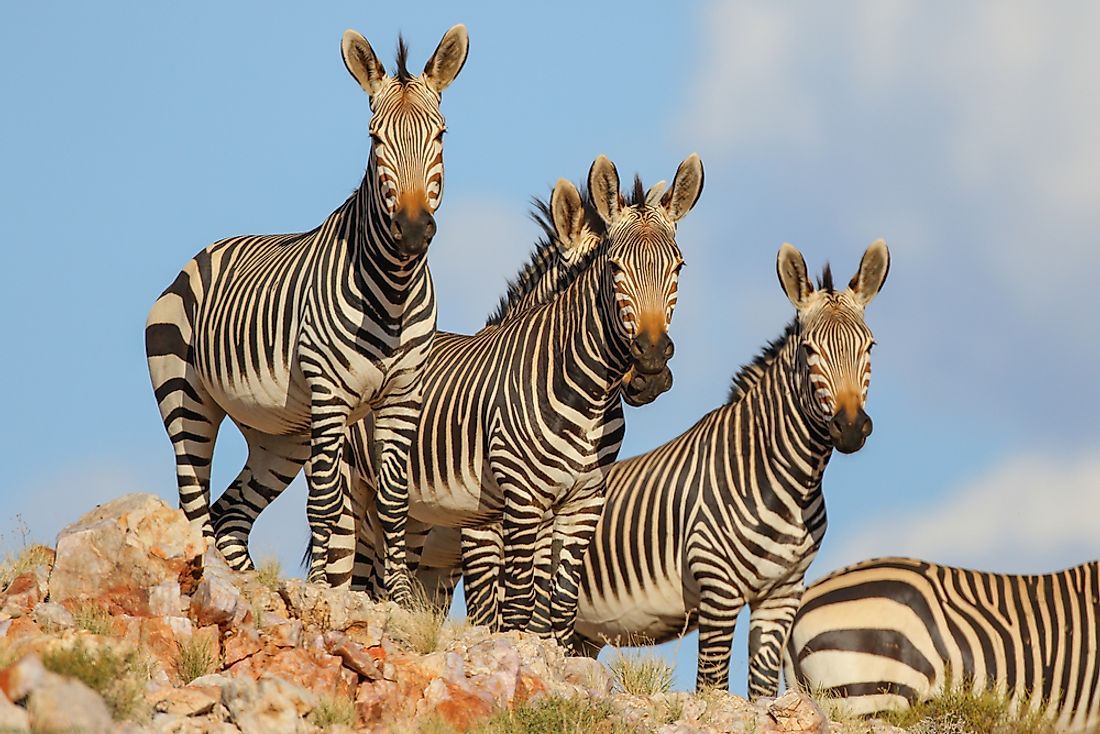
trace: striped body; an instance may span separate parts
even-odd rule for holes
[[[961,686],[1000,691],[1014,702],[1043,707],[1061,732],[1100,732],[1100,661],[1096,653],[1100,639],[1100,564],[1095,561],[1055,573],[1039,575],[1002,575],[944,566],[907,558],[872,559],[840,570],[811,585],[803,599],[784,654],[786,682],[842,697],[846,708],[857,714],[898,708]]]
[[[380,434],[379,509],[386,540],[386,582],[399,596],[407,593],[403,545],[407,506],[407,453],[419,411],[422,369],[435,334],[436,306],[425,253],[435,229],[433,214],[442,194],[442,118],[438,110],[440,90],[454,77],[465,58],[465,29],[459,26],[448,33],[420,78],[404,71],[404,46],[399,52],[399,75],[387,77],[364,38],[349,30],[343,38],[345,64],[371,97],[373,142],[366,174],[357,191],[318,228],[302,234],[237,237],[216,242],[193,258],[151,309],[146,330],[147,357],[155,393],[175,453],[181,505],[190,520],[215,540],[233,567],[248,568],[247,535],[256,512],[282,490],[305,465],[310,487],[307,515],[311,527],[312,579],[322,580],[330,533],[344,506],[339,470],[347,425],[373,409]],[[219,426],[227,414],[243,433],[249,452],[245,467],[211,510],[209,489],[210,463]]]
[[[849,419],[861,414],[869,382],[871,334],[863,322],[863,308],[885,280],[887,256],[884,243],[873,244],[848,290],[834,291],[829,274],[817,292],[807,281],[801,255],[787,244],[780,253],[780,276],[799,314],[786,333],[736,376],[729,403],[706,415],[690,429],[659,448],[614,465],[608,475],[606,506],[585,559],[576,629],[594,651],[603,645],[667,641],[697,627],[699,631],[698,686],[727,688],[729,659],[736,617],[746,603],[750,606],[749,695],[755,697],[777,694],[781,648],[802,594],[804,575],[819,548],[827,525],[821,479],[835,446],[849,453],[860,448],[871,426],[847,434]]]

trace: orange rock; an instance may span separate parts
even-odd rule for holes
[[[224,661],[226,665],[231,665],[253,655],[261,650],[262,646],[259,635],[252,626],[242,626],[231,636],[226,637],[224,645]]]
[[[433,702],[435,711],[439,714],[452,726],[460,731],[466,731],[489,716],[492,711],[492,706],[488,701],[472,692],[450,681],[436,678],[429,687],[425,700]]]

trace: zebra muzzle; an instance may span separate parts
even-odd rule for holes
[[[436,232],[436,225],[433,215],[425,208],[419,208],[415,214],[411,214],[406,208],[400,208],[393,216],[390,227],[390,232],[395,242],[398,252],[405,257],[412,257],[424,254],[427,250]]]
[[[622,383],[622,393],[625,401],[630,405],[636,407],[646,405],[671,388],[673,380],[671,371],[666,365],[656,372],[651,373],[643,372],[635,366],[630,368],[624,377]]]

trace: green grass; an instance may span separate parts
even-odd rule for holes
[[[42,661],[45,668],[58,674],[80,680],[101,695],[116,720],[137,718],[148,713],[144,697],[144,686],[151,676],[151,663],[136,650],[119,650],[105,645],[94,648],[79,642],[68,647],[58,647],[43,654]]]
[[[985,690],[973,693],[968,687],[960,686],[929,700],[918,702],[905,709],[879,714],[877,718],[919,734],[1054,734],[1055,730],[1051,722],[1040,713],[1028,711],[1030,701],[1023,702],[1016,712],[1006,697],[994,691]]]
[[[476,734],[635,734],[635,728],[614,717],[610,704],[604,701],[581,698],[568,699],[562,698],[543,698],[533,703],[523,704],[513,709],[499,712],[482,724],[471,730]]]
[[[615,690],[634,695],[650,696],[661,693],[667,693],[671,688],[673,677],[673,669],[661,658],[651,653],[627,652],[620,650],[609,664]]]
[[[310,713],[307,719],[318,728],[327,729],[335,725],[343,725],[349,727],[355,727],[357,716],[354,700],[344,696],[321,696],[318,703]]]
[[[210,639],[204,635],[192,634],[190,638],[181,642],[177,642],[177,671],[185,684],[189,683],[195,679],[218,671],[221,667],[219,657],[214,651]]]

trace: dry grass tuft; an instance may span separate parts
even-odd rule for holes
[[[45,546],[37,544],[31,545],[25,545],[19,553],[14,555],[9,553],[0,565],[0,590],[6,590],[10,583],[17,577],[32,570],[38,566],[49,565],[52,551]]]
[[[77,627],[96,635],[103,636],[111,635],[113,629],[112,618],[109,610],[91,602],[81,601],[70,611]]]
[[[444,636],[443,627],[448,611],[435,604],[422,587],[414,581],[408,604],[392,612],[389,621],[389,629],[395,638],[401,641],[411,649],[421,654],[428,654],[439,649]]]
[[[312,724],[322,729],[327,729],[336,725],[351,727],[356,726],[357,716],[354,702],[351,698],[336,695],[336,696],[321,696],[317,705],[310,713],[308,719]]]
[[[274,558],[268,558],[260,563],[257,567],[255,573],[255,580],[261,585],[272,591],[277,591],[282,580],[282,570],[280,562]]]
[[[91,647],[81,641],[67,647],[58,647],[43,654],[42,661],[45,668],[58,674],[80,680],[101,695],[116,720],[134,719],[148,715],[143,689],[153,673],[150,661],[137,651],[116,649],[106,645]]]
[[[609,665],[616,690],[633,695],[649,696],[670,692],[673,678],[673,668],[663,659],[651,653],[619,651]]]
[[[884,721],[909,730],[915,734],[1055,734],[1055,729],[1049,719],[1038,711],[1030,711],[1030,701],[1023,702],[1019,707],[1015,707],[999,692],[986,690],[974,692],[967,687],[960,686],[931,699],[915,703],[908,708],[877,715]]]

